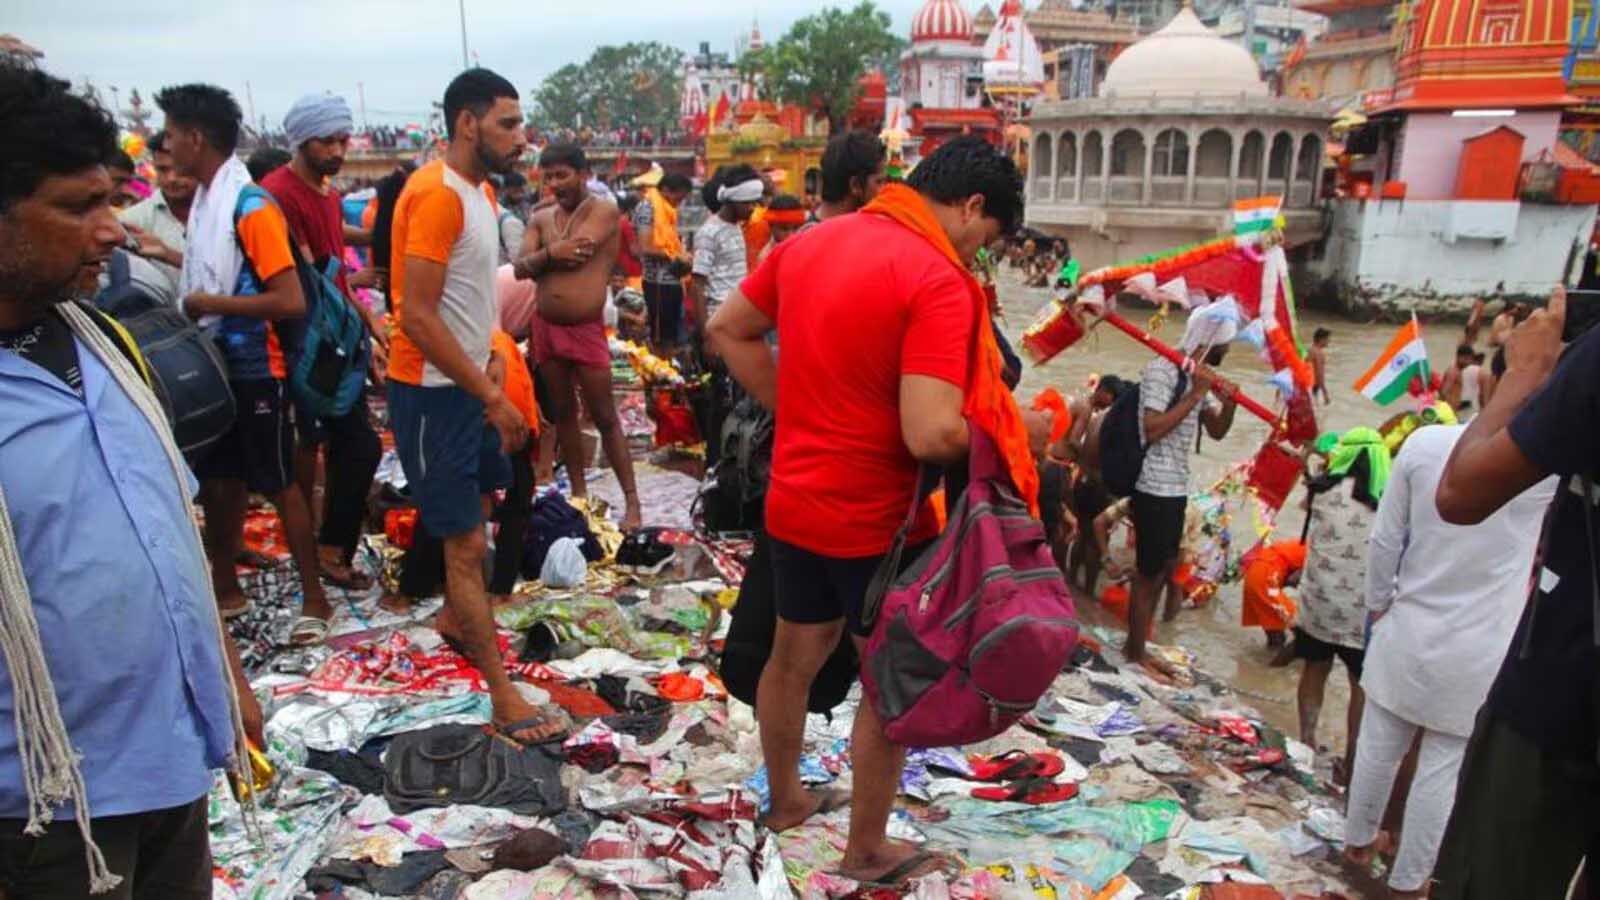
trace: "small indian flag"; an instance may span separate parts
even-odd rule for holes
[[[1283,198],[1277,196],[1266,196],[1236,201],[1233,209],[1235,234],[1251,234],[1269,230],[1277,225]]]
[[[1427,352],[1415,315],[1412,319],[1398,330],[1381,355],[1354,385],[1357,390],[1380,405],[1388,405],[1405,394],[1414,379],[1420,379],[1423,384],[1427,384],[1429,371]]]

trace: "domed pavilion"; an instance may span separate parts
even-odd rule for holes
[[[1186,5],[1163,28],[1127,48],[1111,62],[1094,97],[1037,103],[1029,120],[1033,140],[1028,179],[1027,224],[1067,238],[1085,267],[1107,265],[1227,232],[1234,200],[1266,195],[1283,195],[1290,242],[1315,238],[1320,230],[1318,191],[1324,159],[1323,137],[1332,118],[1317,104],[1271,96],[1251,55],[1240,46],[1218,37]]]

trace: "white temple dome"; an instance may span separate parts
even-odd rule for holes
[[[1127,48],[1110,63],[1099,89],[1100,96],[1198,95],[1235,95],[1266,96],[1268,91],[1253,57],[1241,46],[1223,39],[1203,24],[1187,4],[1164,27]]]

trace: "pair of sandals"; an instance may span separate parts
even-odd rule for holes
[[[970,793],[974,798],[999,802],[1017,802],[1035,805],[1063,802],[1078,796],[1078,784],[1057,782],[1052,780],[1065,770],[1064,761],[1057,755],[1043,752],[1031,753],[1019,749],[989,757],[972,760],[973,779],[997,784],[975,788]]]

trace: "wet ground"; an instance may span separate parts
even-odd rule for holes
[[[1239,584],[1226,585],[1206,608],[1184,611],[1175,622],[1158,624],[1156,641],[1179,644],[1198,655],[1199,667],[1244,694],[1270,723],[1292,734],[1298,734],[1295,692],[1300,666],[1273,669],[1261,630],[1242,628]],[[1380,408],[1353,390],[1353,383],[1382,351],[1396,330],[1393,324],[1364,324],[1301,309],[1298,319],[1302,339],[1308,343],[1314,329],[1323,325],[1333,333],[1327,370],[1331,404],[1318,406],[1319,426],[1324,430],[1377,425],[1400,407]],[[1152,352],[1106,325],[1040,368],[1027,364],[1017,396],[1025,401],[1047,385],[1067,394],[1078,392],[1092,373],[1110,373],[1136,381]],[[1230,434],[1220,442],[1207,441],[1193,462],[1192,479],[1196,486],[1209,485],[1232,465],[1253,455],[1267,437],[1267,424],[1240,409]],[[1014,343],[1049,296],[1048,290],[1025,288],[1014,270],[1003,269],[999,294],[1006,318],[1005,329]],[[1339,664],[1327,687],[1317,742],[1337,752],[1343,752],[1346,731],[1344,717],[1349,695],[1349,680]],[[1266,382],[1268,370],[1247,344],[1236,344],[1221,371],[1251,395],[1271,407],[1274,392]],[[1447,366],[1460,335],[1459,327],[1442,325],[1423,331],[1433,361]],[[1298,510],[1303,490],[1290,498],[1279,521],[1279,534],[1298,534],[1304,517]],[[1175,344],[1184,330],[1181,314],[1171,317],[1157,335]],[[1112,622],[1090,602],[1081,612],[1087,621]],[[1151,312],[1134,308],[1127,317],[1142,324]]]

